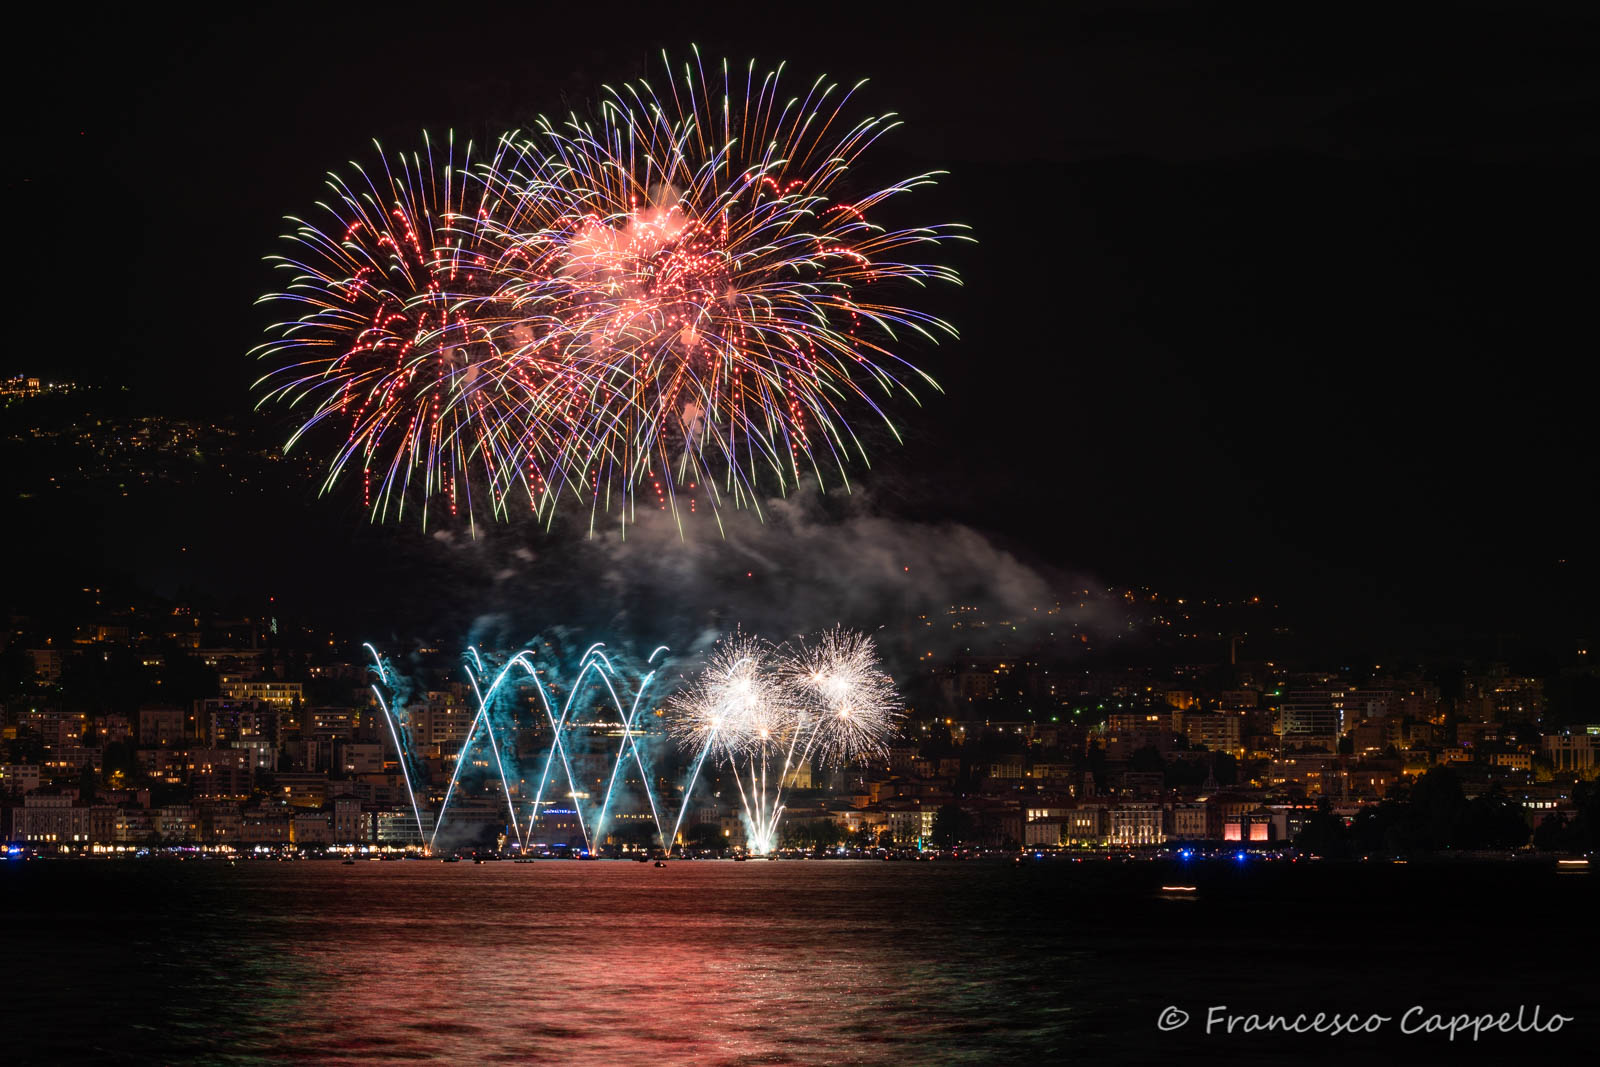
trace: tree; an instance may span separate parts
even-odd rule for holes
[[[1592,852],[1600,843],[1600,780],[1591,780],[1577,783],[1573,799],[1578,812],[1571,825],[1568,847],[1576,851]]]
[[[124,780],[131,781],[137,777],[138,770],[135,754],[131,743],[124,741],[117,741],[106,744],[102,757],[102,768],[107,779],[115,783],[118,774],[122,775]]]
[[[218,673],[175,641],[167,640],[160,645],[163,657],[161,698],[187,706],[197,700],[220,695]]]
[[[801,822],[784,823],[782,827],[782,838],[785,845],[791,847],[814,848],[829,848],[835,846],[842,840],[843,832],[837,824],[826,818]]]
[[[1469,848],[1518,848],[1528,841],[1530,831],[1520,806],[1506,797],[1500,784],[1496,783],[1488,793],[1473,800],[1468,808],[1464,827],[1459,831],[1455,846]]]
[[[931,832],[932,842],[942,848],[953,848],[958,846],[965,840],[971,829],[971,819],[967,812],[958,804],[950,803],[940,807],[935,814]]]
[[[99,785],[99,779],[91,763],[85,762],[81,769],[79,779],[79,787],[80,799],[90,803],[96,799]]]
[[[1097,742],[1091,742],[1085,752],[1085,766],[1087,771],[1094,774],[1098,781],[1101,777],[1107,762],[1104,746]]]
[[[1237,758],[1230,753],[1219,752],[1213,760],[1211,770],[1212,775],[1220,786],[1232,786],[1237,784],[1239,776],[1239,766]]]
[[[648,848],[655,841],[655,828],[651,825],[624,822],[614,825],[608,832],[613,844],[619,848],[629,846],[636,848]]]
[[[1453,770],[1442,767],[1431,770],[1416,781],[1409,791],[1397,790],[1376,807],[1364,810],[1358,816],[1354,834],[1357,846],[1366,851],[1396,853],[1425,852],[1447,849],[1515,848],[1527,842],[1529,830],[1519,805],[1507,798],[1498,786],[1468,802]]]
[[[1145,745],[1131,754],[1128,763],[1129,769],[1138,772],[1161,772],[1165,770],[1165,761],[1159,749],[1152,745]]]
[[[33,661],[27,651],[21,644],[14,643],[0,651],[0,696],[8,696],[12,694],[30,694],[34,691],[35,679]]]
[[[1528,722],[1517,722],[1510,726],[1510,734],[1518,745],[1532,746],[1540,744],[1541,734],[1538,726]]]
[[[875,828],[868,826],[863,826],[847,836],[847,842],[853,847],[865,849],[875,847],[879,839],[879,831]]]
[[[1459,780],[1450,768],[1434,768],[1419,778],[1410,793],[1410,809],[1405,818],[1412,847],[1428,850],[1449,847],[1457,836],[1467,805]]]
[[[1317,814],[1307,821],[1299,834],[1294,838],[1295,848],[1321,857],[1339,859],[1348,856],[1350,845],[1350,834],[1343,821],[1332,814],[1329,800],[1325,797],[1319,801]]]
[[[706,849],[717,849],[725,846],[725,839],[721,828],[716,824],[700,822],[689,827],[684,836],[688,847]]]
[[[1164,783],[1167,789],[1192,788],[1200,788],[1209,772],[1207,764],[1199,760],[1187,759],[1176,759],[1166,765]]]
[[[1566,849],[1570,830],[1569,822],[1563,814],[1552,812],[1543,819],[1533,835],[1533,842],[1536,848],[1546,851]]]

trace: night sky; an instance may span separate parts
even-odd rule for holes
[[[212,22],[133,9],[102,18],[59,7],[61,23],[39,22],[6,66],[13,155],[6,170],[16,260],[5,370],[126,384],[148,410],[247,417],[256,367],[245,358],[270,314],[251,305],[275,280],[260,258],[275,249],[282,214],[309,212],[326,170],[447,128],[480,139],[595,98],[599,85],[659,74],[660,50],[787,63],[797,84],[825,71],[847,83],[867,76],[866,107],[900,112],[907,123],[874,156],[885,177],[942,168],[952,175],[913,202],[918,220],[970,223],[980,243],[952,254],[967,287],[934,293],[927,306],[961,328],[960,343],[915,353],[947,390],[899,416],[911,433],[906,448],[877,447],[865,486],[875,507],[909,519],[967,523],[1044,567],[1218,595],[1259,593],[1292,603],[1299,618],[1346,631],[1540,633],[1559,644],[1593,629],[1595,462],[1593,353],[1600,26],[1586,5],[1466,4],[1410,12],[1298,11],[1299,5],[1070,5],[1068,17],[873,13],[867,7],[740,7],[734,17],[672,17],[671,9],[525,5],[311,16],[286,9]],[[258,547],[276,523],[360,524],[348,501],[318,501],[310,483],[296,488],[306,516],[226,516],[204,500],[176,519],[195,539]],[[104,536],[85,566],[171,580]],[[248,579],[274,581],[296,561],[256,562]],[[63,543],[43,518],[30,543]]]

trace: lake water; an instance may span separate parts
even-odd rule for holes
[[[1594,1049],[1599,1004],[1595,878],[1507,864],[1344,868],[1307,864],[1179,865],[968,862],[674,862],[663,868],[628,862],[455,863],[191,862],[14,862],[1,872],[6,954],[0,1059],[11,1062],[377,1062],[671,1064],[1266,1062],[1331,1060],[1380,1053],[1387,1062],[1494,1062]],[[1207,1007],[1223,1003],[1233,1012],[1377,1012],[1397,1018],[1376,1035],[1201,1034]],[[1458,1037],[1398,1034],[1398,1016],[1415,1004],[1442,1013],[1515,1010],[1519,1004],[1577,1017],[1559,1033]],[[1189,1025],[1165,1034],[1156,1019],[1169,1004],[1191,1013]]]

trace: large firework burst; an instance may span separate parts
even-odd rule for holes
[[[881,670],[873,640],[864,634],[835,627],[819,635],[813,644],[802,646],[784,660],[781,677],[802,720],[801,728],[811,734],[806,743],[811,757],[820,763],[846,763],[882,754],[894,726],[897,698],[893,681]]]
[[[520,473],[512,457],[522,446],[505,438],[514,428],[508,381],[523,389],[533,366],[502,359],[489,333],[475,320],[496,289],[480,224],[493,208],[486,185],[471,179],[471,145],[457,158],[453,136],[438,155],[427,137],[422,152],[385,154],[379,145],[377,169],[351,162],[352,177],[330,172],[326,184],[332,194],[312,220],[293,218],[292,252],[267,258],[292,276],[286,288],[261,300],[291,306],[299,315],[269,327],[272,339],[255,351],[278,364],[257,383],[265,402],[279,402],[306,414],[286,448],[323,423],[335,424],[344,436],[329,465],[325,489],[353,466],[361,471],[364,500],[377,518],[402,515],[409,500],[426,509],[434,501],[471,514],[473,482],[487,486],[491,501],[503,500]]]
[[[787,728],[790,718],[785,695],[772,669],[771,647],[758,639],[737,633],[719,644],[698,679],[668,700],[668,731],[689,751],[704,752],[718,759],[728,759],[776,741]]]
[[[852,169],[876,140],[897,124],[892,115],[848,118],[855,92],[820,78],[796,96],[783,95],[781,73],[722,67],[711,78],[697,55],[656,90],[644,81],[607,90],[596,111],[503,137],[494,156],[464,176],[447,162],[443,182],[416,157],[357,190],[335,178],[337,236],[303,222],[290,238],[315,253],[304,261],[282,257],[298,274],[284,298],[309,304],[306,317],[281,326],[263,354],[295,360],[267,378],[270,398],[312,404],[304,429],[338,414],[349,436],[330,468],[330,485],[356,456],[382,489],[368,501],[384,515],[420,472],[420,497],[443,492],[456,508],[475,484],[497,515],[520,493],[546,518],[564,498],[632,522],[638,507],[759,506],[763,494],[790,490],[805,477],[847,487],[849,467],[867,458],[849,419],[869,410],[895,431],[886,402],[932,381],[898,353],[908,335],[930,342],[955,333],[948,323],[900,302],[928,281],[959,281],[952,269],[913,260],[916,250],[964,236],[958,226],[887,228],[874,221],[885,202],[935,179],[926,173],[874,190],[857,189]]]

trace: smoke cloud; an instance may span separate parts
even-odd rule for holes
[[[865,494],[826,497],[812,490],[768,503],[762,518],[745,511],[723,513],[720,524],[707,514],[686,516],[681,529],[668,512],[640,512],[638,523],[585,536],[508,527],[469,538],[447,533],[434,536],[451,557],[456,590],[474,590],[469,639],[488,648],[517,644],[557,627],[642,646],[669,643],[678,656],[699,651],[734,627],[779,640],[839,623],[875,634],[891,665],[914,645],[918,653],[946,654],[971,637],[945,625],[917,626],[920,615],[940,621],[954,605],[974,609],[973,616],[1035,629],[1048,625],[1050,608],[1069,599],[1074,609],[1096,582],[1034,565],[971,527],[949,523],[919,523],[880,514]],[[1074,612],[1071,627],[1115,624],[1109,604]]]

